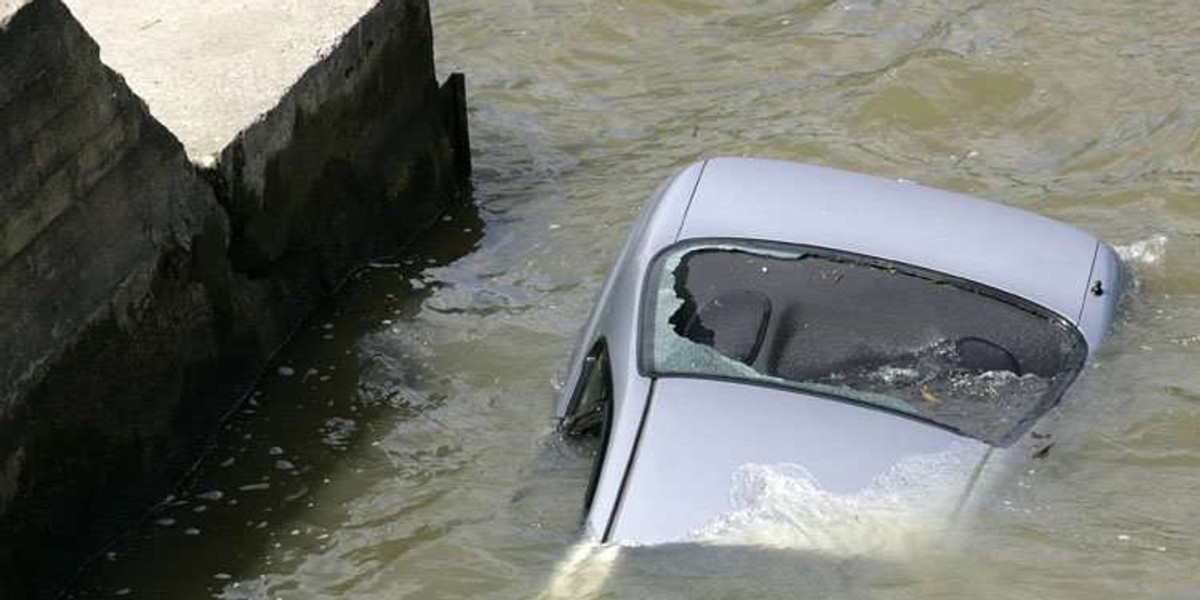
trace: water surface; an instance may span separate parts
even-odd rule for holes
[[[439,67],[468,73],[478,210],[449,216],[403,260],[365,270],[284,350],[188,487],[84,574],[74,597],[217,598],[530,598],[541,592],[578,537],[579,504],[589,467],[585,452],[549,437],[554,398],[574,337],[640,203],[672,171],[704,156],[749,154],[809,162],[920,182],[1027,208],[1087,228],[1125,249],[1140,282],[1115,333],[1075,391],[1035,429],[1055,440],[1045,458],[1034,459],[1027,439],[993,475],[976,517],[955,543],[924,545],[898,560],[823,554],[778,547],[730,548],[679,546],[625,550],[582,577],[576,590],[607,598],[849,597],[854,598],[1186,598],[1200,590],[1200,203],[1200,5],[1182,1],[1118,2],[1005,0],[699,1],[433,0]]]

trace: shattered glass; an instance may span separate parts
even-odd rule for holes
[[[841,255],[822,250],[750,243],[688,244],[665,254],[655,266],[653,307],[646,310],[643,360],[650,374],[710,377],[799,390],[882,408],[935,423],[994,445],[1007,445],[1061,396],[1082,365],[1086,350],[1080,335],[1054,315],[955,280],[867,258]]]

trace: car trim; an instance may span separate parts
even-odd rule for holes
[[[1082,371],[1090,354],[1088,343],[1080,328],[1059,313],[1035,302],[972,280],[904,262],[832,248],[744,237],[712,237],[681,240],[662,248],[653,255],[643,276],[636,326],[635,352],[638,375],[653,381],[657,378],[668,377],[717,380],[790,391],[819,397],[885,412],[927,424],[994,447],[1009,447],[1025,434],[1035,421],[1054,408]],[[773,246],[786,247],[789,251],[810,250],[815,254],[830,258],[902,271],[907,275],[958,286],[966,290],[1010,305],[1057,324],[1072,333],[1079,350],[1066,357],[1073,365],[1067,376],[1054,387],[1053,401],[1017,421],[1006,436],[993,444],[945,424],[926,419],[916,415],[842,396],[762,381],[696,373],[653,373],[648,369],[648,358],[653,336],[644,335],[657,298],[654,282],[662,264],[662,256],[684,245],[722,245],[720,244]]]
[[[701,163],[700,170],[692,189],[688,196],[687,205],[684,210],[675,233],[672,239],[677,242],[687,222],[687,218],[692,206],[698,189],[703,178],[704,172],[710,162],[706,160]]]
[[[965,489],[958,502],[952,514],[951,520],[956,521],[974,493],[977,484],[981,477],[983,472],[995,449],[988,445],[983,455],[980,459],[973,470]]]
[[[1085,287],[1081,296],[1080,304],[1076,320],[1077,323],[1082,323],[1083,314],[1087,303],[1087,298],[1094,280],[1096,266],[1100,252],[1101,246],[1099,240],[1096,245],[1091,264],[1087,281],[1085,283]]]
[[[590,346],[582,361],[579,375],[571,391],[564,415],[559,421],[557,429],[564,433],[568,431],[578,410],[587,378],[599,362],[600,355],[608,353],[607,343],[602,335]],[[611,376],[609,376],[609,387],[611,391]]]
[[[612,511],[609,515],[603,534],[600,539],[600,544],[609,542],[617,521],[621,512],[628,484],[637,459],[654,394],[656,380],[651,377],[649,389],[640,419],[637,431],[628,461],[623,471],[621,480],[613,506]]]
[[[985,442],[949,425],[928,420],[913,414],[883,406],[815,390],[811,390],[759,380],[743,379],[727,376],[696,373],[662,373],[651,376],[655,379],[682,379],[716,381],[735,384],[752,386],[782,391],[840,402],[864,408],[876,410],[919,423],[935,427],[968,439],[975,440],[985,444]]]

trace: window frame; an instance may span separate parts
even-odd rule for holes
[[[637,318],[636,362],[638,375],[652,379],[667,378],[708,379],[783,390],[794,393],[810,395],[880,411],[940,428],[994,447],[1010,447],[1030,429],[1034,423],[1057,406],[1087,364],[1089,346],[1083,333],[1066,318],[1052,310],[1024,298],[972,280],[904,262],[816,245],[753,238],[715,237],[684,239],[662,248],[652,257],[643,275],[642,289]],[[722,245],[734,246],[746,250],[779,248],[789,253],[805,253],[829,259],[895,270],[904,274],[940,284],[947,284],[1014,307],[1046,320],[1070,334],[1075,344],[1073,352],[1065,359],[1071,366],[1049,394],[1050,398],[1035,410],[1028,412],[999,440],[989,441],[950,425],[906,412],[830,392],[773,383],[769,381],[729,377],[714,374],[657,372],[653,365],[654,323],[658,285],[664,276],[665,258],[672,253]]]
[[[587,435],[587,430],[575,431],[572,426],[578,421],[579,405],[587,395],[594,371],[601,368],[599,383],[606,391],[600,401],[601,412],[598,436],[598,447],[595,455],[584,500],[583,511],[584,516],[590,510],[607,454],[614,418],[614,390],[610,355],[606,341],[602,338],[595,342],[583,359],[580,371],[562,420],[559,425],[560,432],[564,437],[579,438]]]

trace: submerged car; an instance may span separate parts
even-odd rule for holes
[[[853,495],[885,481],[904,486],[903,465],[951,452],[971,463],[954,474],[948,486],[960,501],[970,495],[991,448],[1012,446],[1066,393],[1113,323],[1123,281],[1122,265],[1113,249],[1084,231],[1019,209],[909,183],[772,160],[719,157],[689,166],[664,184],[640,214],[584,328],[556,412],[560,431],[571,437],[595,432],[600,441],[585,506],[585,526],[597,541],[649,544],[686,540],[727,517],[735,507],[730,490],[749,465],[784,465],[801,470],[824,494]]]

